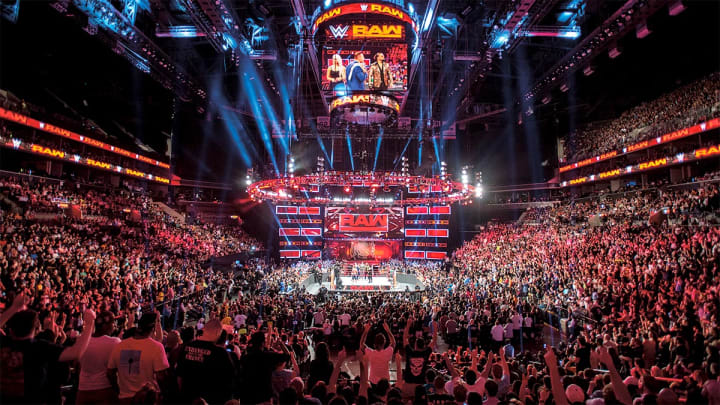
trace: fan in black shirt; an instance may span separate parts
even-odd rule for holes
[[[224,403],[232,398],[232,385],[235,372],[235,368],[229,353],[223,348],[215,344],[222,332],[222,326],[219,320],[215,319],[208,322],[203,329],[203,335],[197,339],[185,345],[178,361],[177,372],[180,382],[180,390],[183,398],[190,402],[198,398],[203,398],[209,403]]]

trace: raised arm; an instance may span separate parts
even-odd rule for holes
[[[453,379],[460,376],[458,372],[455,368],[446,351],[442,356],[445,361],[446,367],[448,371]]]
[[[528,377],[527,373],[523,373],[522,376],[521,385],[519,391],[520,400],[524,405],[526,402],[526,398],[528,394],[527,385],[528,387]]]
[[[487,354],[487,360],[485,366],[481,375],[482,378],[486,379],[489,377],[492,365],[492,353]],[[480,356],[482,359],[484,352],[485,351],[481,351]]]
[[[396,384],[401,391],[402,391],[404,384],[404,374],[402,368],[402,357],[401,355],[398,351],[395,355],[396,371],[397,376],[396,379]]]
[[[368,335],[371,325],[367,323],[364,328],[363,334],[362,334],[359,346],[361,351],[364,353],[365,352],[367,335]]]
[[[360,382],[359,391],[358,395],[368,399],[369,376],[368,371],[367,357],[362,355],[360,362]]]
[[[346,352],[343,350],[339,352],[334,365],[333,371],[330,378],[328,386],[328,393],[336,393],[337,387],[337,380],[338,380],[341,368],[345,361],[346,357]]]
[[[477,375],[478,371],[477,369],[478,361],[478,353],[477,348],[474,348],[471,353],[471,363],[470,370],[474,371]]]
[[[433,331],[432,334],[432,338],[430,343],[430,347],[434,350],[437,342],[438,330],[438,322],[436,321],[431,321],[431,326]]]
[[[559,372],[557,359],[552,347],[549,346],[544,356],[545,361],[549,370],[551,381],[551,386],[554,402],[558,405],[569,405],[563,388]]]
[[[83,331],[75,343],[71,346],[64,349],[60,355],[58,361],[63,362],[78,360],[84,353],[87,348],[90,339],[94,331],[95,315],[94,310],[88,309],[84,312],[83,321]]]
[[[293,350],[289,350],[287,346],[283,343],[281,345],[283,352],[285,352],[290,358],[292,366],[293,372],[293,378],[300,375],[300,371],[298,363],[297,363],[295,354]]]
[[[409,332],[412,321],[413,323],[412,317],[408,317],[407,323],[403,333],[403,347],[409,345]]]
[[[627,405],[631,405],[633,401],[628,389],[619,373],[617,371],[612,357],[605,346],[598,347],[599,360],[607,367],[611,378],[611,382],[617,399],[622,403]]]
[[[505,351],[503,346],[501,349],[500,347],[499,354],[500,362],[503,372],[503,374],[509,377],[510,376],[510,372],[509,367],[505,358]]]
[[[156,321],[154,329],[152,335],[152,339],[153,339],[161,343],[163,342],[163,332],[161,322],[161,318],[162,316],[159,311],[155,311],[157,316],[156,317]]]
[[[390,329],[389,326],[385,320],[383,323],[383,327],[387,334],[389,338],[389,346],[395,348],[396,342],[395,338]]]
[[[5,324],[11,319],[13,315],[25,309],[28,304],[32,301],[31,297],[27,296],[22,292],[16,295],[10,307],[0,315],[0,328],[4,327]]]

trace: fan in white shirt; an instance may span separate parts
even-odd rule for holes
[[[389,328],[387,323],[383,321],[383,328],[389,338],[389,345],[385,348],[385,335],[381,333],[376,334],[374,340],[374,348],[366,347],[365,342],[371,326],[370,324],[366,324],[360,343],[360,347],[364,352],[368,360],[369,366],[369,379],[373,384],[377,384],[382,379],[390,380],[389,363],[393,355],[395,343],[395,339]]]

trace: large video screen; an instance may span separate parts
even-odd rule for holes
[[[329,240],[325,242],[324,257],[339,260],[366,260],[366,261],[398,259],[402,259],[402,240],[396,240],[346,239],[348,240]]]
[[[403,239],[403,211],[401,207],[327,207],[325,211],[325,225],[326,231],[324,235],[326,239],[369,238],[394,239]]]
[[[355,44],[347,45],[343,47],[324,46],[322,52],[322,82],[323,90],[330,92],[338,96],[346,95],[350,90],[372,90],[403,91],[407,90],[408,72],[408,44],[402,43],[371,42],[373,43]],[[347,67],[355,58],[355,53],[362,52],[367,77],[360,88],[351,89],[348,83],[350,72]],[[382,76],[380,74],[370,75],[371,67],[377,58],[378,54],[382,54],[389,72],[390,83],[386,83],[387,89],[383,88],[380,82],[373,78]],[[341,64],[342,67],[329,67]]]

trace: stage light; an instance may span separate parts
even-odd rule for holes
[[[483,194],[483,188],[481,184],[476,184],[475,189],[475,197],[478,198],[482,198]]]
[[[408,9],[410,13],[410,14],[414,14],[415,12],[415,11],[414,7],[412,3],[408,3]]]
[[[612,48],[611,48],[608,54],[611,59],[614,59],[619,56],[622,52],[621,48],[617,46],[616,46]]]
[[[462,16],[465,17],[468,15],[469,15],[473,8],[472,5],[468,5],[461,13]]]
[[[648,29],[647,24],[644,23],[637,26],[636,31],[636,35],[638,39],[640,39],[644,38],[650,34],[652,32]]]
[[[325,0],[324,2],[324,6],[326,9],[330,7],[332,3],[332,0]]]
[[[681,13],[685,10],[685,6],[683,4],[681,0],[679,0],[669,6],[669,15],[672,16],[676,16]]]
[[[589,76],[593,74],[594,72],[594,70],[592,66],[589,65],[583,69],[583,73],[585,76]]]

